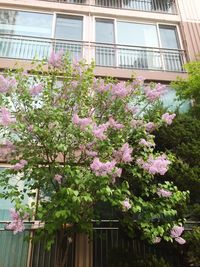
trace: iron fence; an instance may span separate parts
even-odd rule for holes
[[[185,53],[183,50],[175,49],[166,49],[150,47],[134,46],[112,44],[105,44],[67,40],[52,39],[21,36],[5,35],[0,35],[0,57],[5,58],[10,58],[31,60],[36,59],[41,60],[49,57],[52,50],[58,51],[62,49],[64,52],[68,52],[70,57],[74,59],[79,59],[84,58],[89,60],[94,59],[97,66],[110,67],[116,68],[131,69],[157,70],[177,72],[182,72],[185,61]]]
[[[157,12],[171,14],[176,14],[177,12],[175,1],[176,0],[44,0],[42,1],[47,1],[63,3],[70,4],[82,4],[86,5],[97,6],[106,8],[110,8],[125,9],[142,11],[149,12]]]

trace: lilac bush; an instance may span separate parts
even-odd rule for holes
[[[57,53],[53,51],[47,63],[39,63],[35,69],[30,71],[30,76],[20,69],[15,72],[7,71],[0,79],[0,127],[3,138],[1,145],[1,156],[12,166],[0,173],[0,183],[5,189],[1,196],[10,198],[15,204],[15,216],[12,215],[12,222],[6,227],[16,233],[24,230],[23,218],[29,211],[29,219],[33,216],[44,223],[44,227],[39,233],[45,233],[50,245],[54,236],[58,231],[62,232],[62,239],[66,230],[71,241],[74,232],[79,231],[89,233],[92,229],[92,220],[98,218],[96,206],[99,202],[108,203],[115,209],[122,212],[124,216],[129,215],[129,226],[137,224],[138,228],[150,242],[154,243],[163,239],[167,241],[175,240],[180,243],[180,236],[173,236],[170,231],[176,225],[182,225],[182,219],[177,216],[177,207],[186,201],[188,193],[179,191],[171,182],[158,183],[154,177],[158,174],[164,176],[172,164],[173,156],[158,153],[154,151],[155,144],[152,131],[164,123],[171,124],[175,114],[160,114],[156,121],[148,121],[144,115],[149,106],[154,105],[165,92],[166,88],[162,85],[151,84],[145,87],[142,77],[135,77],[125,83],[110,79],[94,78],[93,66],[89,66],[83,61],[71,61],[61,52]],[[128,172],[128,177],[137,177],[143,184],[143,190],[140,195],[134,194],[129,185],[129,180],[126,176]],[[22,204],[25,193],[33,199],[31,205]],[[17,178],[16,186],[8,182],[14,174]],[[23,191],[17,186],[20,180],[24,185]],[[137,216],[139,220],[135,222],[132,217]],[[131,142],[133,135],[135,142]],[[33,200],[37,195],[37,201]],[[69,228],[64,226],[70,224]]]

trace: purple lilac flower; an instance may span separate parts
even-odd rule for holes
[[[28,163],[27,161],[22,159],[23,160],[19,160],[21,161],[15,164],[16,165],[11,166],[11,170],[12,169],[16,171],[23,169]]]
[[[1,118],[0,123],[1,124],[4,126],[9,126],[11,124],[16,122],[16,119],[12,117],[11,113],[10,112],[7,108],[3,107],[2,107],[0,111],[1,112],[0,114]]]
[[[153,102],[161,97],[166,91],[166,86],[159,83],[157,84],[156,84],[155,88],[150,88],[152,87],[148,86],[144,89],[144,92],[148,101],[151,102]]]
[[[171,125],[173,121],[174,117],[175,119],[176,114],[174,113],[172,114],[166,113],[162,115],[162,119],[167,125]]]
[[[123,146],[116,151],[114,151],[113,155],[116,161],[120,163],[122,162],[124,163],[128,163],[132,161],[132,159],[131,155],[133,150],[129,145],[128,143],[125,143]]]
[[[58,68],[62,67],[63,63],[63,56],[64,52],[65,51],[61,50],[60,51],[56,53],[55,51],[52,51],[50,56],[48,60],[48,64],[54,67],[54,68]]]
[[[128,198],[126,198],[122,203],[122,209],[124,212],[128,211],[131,207],[131,205]]]
[[[92,132],[95,137],[103,141],[104,140],[108,137],[105,135],[105,132],[108,128],[108,124],[102,124],[100,125],[94,125],[93,128]]]
[[[166,155],[162,155],[155,158],[152,157],[154,156],[149,156],[148,160],[146,162],[141,159],[139,159],[137,160],[137,164],[145,170],[149,172],[149,173],[154,175],[157,174],[163,175],[168,171],[169,165],[171,162],[167,159]]]
[[[7,92],[11,89],[16,86],[17,83],[15,79],[13,78],[4,78],[4,76],[2,75],[0,75],[0,91],[1,93],[5,93]]]
[[[178,241],[179,245],[180,243],[181,245],[186,243],[186,240],[180,237],[184,230],[184,227],[180,226],[174,226],[171,230],[170,234],[172,238],[174,238],[177,243]]]
[[[61,175],[57,174],[54,176],[54,180],[57,182],[59,183],[57,184],[61,184],[61,182],[63,177]]]
[[[93,162],[90,165],[91,170],[95,173],[96,176],[105,176],[113,173],[116,163],[116,161],[113,161],[115,160],[109,162],[109,161],[104,163],[99,160],[99,158],[94,158]]]
[[[31,90],[29,91],[32,96],[35,96],[41,93],[43,89],[43,85],[41,84],[37,84],[33,86],[29,89]]]
[[[6,228],[8,230],[14,231],[12,232],[15,234],[19,233],[17,232],[22,232],[26,229],[25,228],[22,218],[21,218],[19,213],[13,209],[11,209],[10,212],[11,217],[12,221],[12,222],[7,225]]]
[[[171,192],[163,189],[158,189],[157,192],[158,196],[161,197],[169,197],[173,194]]]

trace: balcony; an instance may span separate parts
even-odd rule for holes
[[[175,1],[176,0],[41,0],[43,1],[47,1],[63,3],[70,4],[82,4],[86,5],[97,6],[107,8],[126,9],[130,10],[134,10],[150,12],[155,12],[171,14],[176,14],[177,12]]]
[[[8,35],[0,35],[0,58],[7,58],[25,60],[31,60],[35,58],[41,60],[48,57],[53,49],[57,51],[61,49],[69,53],[71,58],[79,59],[84,58],[89,62],[94,59],[97,66],[113,68],[148,70],[178,72],[183,72],[183,65],[185,62],[185,54],[183,50],[175,49],[165,49],[150,47],[132,46],[113,44],[106,44],[87,42],[71,41],[67,41],[55,39],[29,37]]]

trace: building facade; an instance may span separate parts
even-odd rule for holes
[[[0,0],[0,71],[6,68],[15,68],[21,66],[28,70],[31,66],[31,62],[34,58],[38,59],[47,58],[53,50],[61,50],[68,51],[70,56],[74,59],[86,59],[88,63],[95,61],[95,75],[103,77],[110,76],[125,80],[131,77],[133,72],[146,78],[147,81],[153,81],[168,84],[178,76],[187,77],[183,66],[187,61],[197,60],[200,52],[200,0],[195,0]],[[0,252],[0,267],[36,267],[51,266],[46,260],[51,258],[42,254],[39,249],[35,252],[38,256],[33,260],[34,264],[31,266],[30,259],[32,252],[30,246],[23,244],[21,260],[12,262],[6,252]],[[93,267],[92,255],[94,255],[92,245],[88,243],[85,236],[78,236],[74,255],[74,266],[79,267]],[[5,241],[13,244],[13,256],[17,251],[19,242],[23,243],[21,239],[1,236],[0,243]],[[1,201],[0,206],[1,213],[0,220],[8,220],[8,213],[9,203]]]

